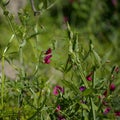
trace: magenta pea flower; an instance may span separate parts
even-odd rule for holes
[[[58,118],[58,120],[67,120],[61,115],[59,115]]]
[[[45,64],[49,64],[51,62],[50,58],[53,56],[51,55],[52,51],[50,47],[45,53],[44,62]]]
[[[86,76],[86,78],[88,81],[92,81],[92,77],[93,73],[92,71],[90,74]]]
[[[60,86],[59,87],[58,85],[54,87],[53,94],[57,96],[59,93],[59,92],[64,93],[64,89]]]
[[[84,86],[82,86],[78,89],[82,92],[87,88]]]
[[[57,119],[60,120],[66,120],[62,115],[58,113]],[[61,110],[61,106],[59,105],[58,105],[55,111],[55,112],[59,112]]]
[[[51,53],[50,55],[45,56],[44,61],[45,64],[49,64],[51,62],[50,58],[52,57]]]
[[[61,110],[61,106],[59,105],[58,105],[55,111],[58,112]]]
[[[45,53],[47,55],[52,53],[52,51],[50,47]]]
[[[105,115],[109,113],[111,109],[112,108],[108,107],[104,110],[104,113]]]
[[[110,91],[114,91],[115,90],[115,86],[112,82],[109,87],[110,87]]]
[[[115,116],[120,116],[120,111],[116,111],[118,112],[115,112]]]

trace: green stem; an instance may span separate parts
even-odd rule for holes
[[[94,106],[93,100],[94,99],[90,98],[91,106],[93,118],[93,120],[96,120],[96,118]]]
[[[23,53],[23,49],[21,45],[19,49],[20,59],[21,69],[23,79],[25,77],[24,66]]]
[[[4,107],[4,90],[5,78],[4,66],[5,62],[4,54],[3,53],[2,60],[2,78],[0,79],[2,79],[1,83],[2,81],[1,86],[1,104],[3,110]]]
[[[35,49],[34,52],[36,59],[38,56],[38,52],[39,54],[37,46],[38,44],[38,38],[39,40],[38,35],[37,35],[36,35],[35,38],[36,38],[35,41],[35,45],[33,49]],[[34,30],[36,34],[38,33],[38,20],[36,24],[36,25],[34,29]],[[33,44],[32,42],[31,45]],[[38,59],[39,59],[39,58],[38,57]]]
[[[80,76],[83,81],[84,85],[85,83],[86,88],[89,88],[88,84],[86,80],[86,78],[83,72],[83,70],[81,64],[77,64],[79,71]]]
[[[12,21],[9,15],[4,14],[6,18],[11,29],[11,30],[15,36],[19,43],[19,40],[16,34],[14,26],[12,22],[10,21]],[[0,5],[0,6],[2,9],[4,13],[6,10],[6,8],[2,5]]]
[[[92,87],[94,90],[95,86],[95,78],[96,80],[95,76],[96,72],[96,68],[94,67],[93,72],[93,76]]]
[[[66,72],[68,67],[68,64],[70,60],[70,56],[69,54],[66,62],[66,64],[64,70],[64,72]]]

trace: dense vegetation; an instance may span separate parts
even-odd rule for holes
[[[0,70],[1,74],[0,81],[0,119],[3,120],[120,120],[120,77],[119,70],[120,60],[119,62],[120,44],[120,20],[120,2],[117,0],[44,0],[34,0],[33,4],[28,0],[24,7],[20,9],[17,9],[17,13],[11,11],[9,4],[13,1],[1,0],[0,3],[1,12],[0,17]]]

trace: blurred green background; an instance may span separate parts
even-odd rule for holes
[[[65,55],[67,48],[67,42],[66,25],[66,21],[68,21],[71,26],[71,27],[74,32],[79,34],[79,41],[81,42],[82,46],[86,48],[86,52],[87,51],[87,47],[89,43],[89,39],[93,39],[91,40],[94,41],[96,51],[102,56],[106,53],[110,52],[110,56],[109,58],[115,62],[119,63],[120,54],[119,56],[120,49],[119,44],[120,46],[120,40],[119,42],[120,36],[120,1],[118,0],[89,0],[91,1],[85,0],[65,0],[67,1],[59,0],[34,0],[36,9],[41,11],[41,15],[35,16],[34,17],[30,2],[29,0],[23,1],[16,1],[12,0],[7,6],[7,7],[10,13],[10,15],[14,25],[15,31],[18,35],[19,36],[25,29],[24,30],[25,24],[28,30],[29,31],[25,31],[28,36],[35,32],[34,31],[36,24],[38,25],[38,31],[41,32],[38,36],[39,40],[39,48],[40,50],[44,50],[48,48],[49,47],[53,47],[53,43],[56,48],[58,53],[55,59],[59,58],[59,56],[65,56]],[[0,47],[1,49],[5,47],[12,34],[12,32],[8,22],[2,13],[1,9],[0,16]],[[17,42],[14,42],[13,47],[11,47],[12,51],[16,51],[18,47]],[[29,42],[28,44],[26,49],[25,47],[25,52],[27,53],[29,51],[30,47]],[[29,54],[29,58],[31,56],[32,52]],[[34,36],[30,41],[34,40]],[[24,21],[24,23],[21,22]],[[23,15],[24,17],[21,16]]]

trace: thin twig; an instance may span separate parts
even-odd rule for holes
[[[35,7],[34,0],[30,0],[31,6],[34,13],[34,16],[38,15],[42,12],[41,11],[37,11]]]

